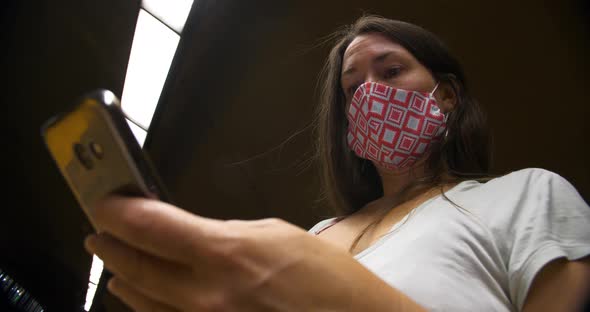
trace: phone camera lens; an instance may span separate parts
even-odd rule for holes
[[[103,158],[104,152],[104,151],[101,145],[95,142],[91,142],[89,145],[90,149],[96,158],[101,159]]]
[[[81,144],[80,143],[76,143],[73,147],[76,156],[80,162],[85,168],[89,170],[92,169],[94,164],[88,152],[85,147]]]

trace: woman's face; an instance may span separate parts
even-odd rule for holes
[[[431,92],[434,88],[436,83],[432,75],[412,54],[399,44],[393,42],[381,34],[371,33],[358,36],[352,41],[344,53],[341,77],[341,85],[346,97],[347,106],[349,105],[356,89],[365,82],[376,82],[401,89],[425,92]]]

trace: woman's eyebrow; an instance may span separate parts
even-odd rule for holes
[[[393,54],[397,54],[393,51],[387,51],[385,52],[380,54],[373,58],[373,63],[378,63],[382,62],[389,56]]]
[[[349,67],[345,70],[342,72],[342,77],[352,74],[356,71],[356,68],[355,68],[351,66],[352,67]]]
[[[395,51],[390,50],[379,54],[372,59],[372,63],[380,63],[384,61],[385,59],[391,55],[400,55]],[[352,74],[356,71],[356,68],[352,66],[347,67],[342,73],[342,77]]]

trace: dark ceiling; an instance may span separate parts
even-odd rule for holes
[[[317,165],[313,160],[311,122],[316,101],[317,74],[330,46],[319,44],[325,36],[365,12],[374,13],[419,24],[441,36],[463,63],[473,92],[487,111],[494,138],[494,172],[499,174],[527,167],[542,167],[561,174],[575,185],[587,202],[590,198],[589,105],[587,94],[590,49],[588,5],[583,1],[368,1],[258,1],[200,0],[187,25],[192,35],[184,38],[170,77],[146,145],[176,203],[191,211],[212,217],[235,218],[281,217],[307,228],[330,212],[320,201]],[[4,109],[2,171],[5,177],[3,212],[0,223],[0,267],[12,275],[52,311],[74,311],[80,308],[86,291],[90,257],[84,253],[81,242],[88,229],[85,219],[45,150],[39,132],[40,125],[53,114],[67,109],[79,95],[101,86],[121,94],[139,1],[103,0],[68,0],[28,2],[9,0],[2,5],[2,54],[3,90],[0,96]],[[108,298],[98,304],[98,310],[118,311],[119,305]]]

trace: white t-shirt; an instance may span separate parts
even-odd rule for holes
[[[440,196],[431,199],[416,208],[373,245],[355,256],[358,261],[395,288],[401,291],[426,308],[435,311],[520,311],[534,277],[545,264],[554,259],[564,257],[570,260],[576,260],[590,254],[590,209],[572,185],[559,175],[542,169],[524,169],[492,180],[483,184],[473,181],[464,181],[445,193],[459,208]],[[333,223],[334,219],[328,219],[317,224],[309,232],[316,233]]]

